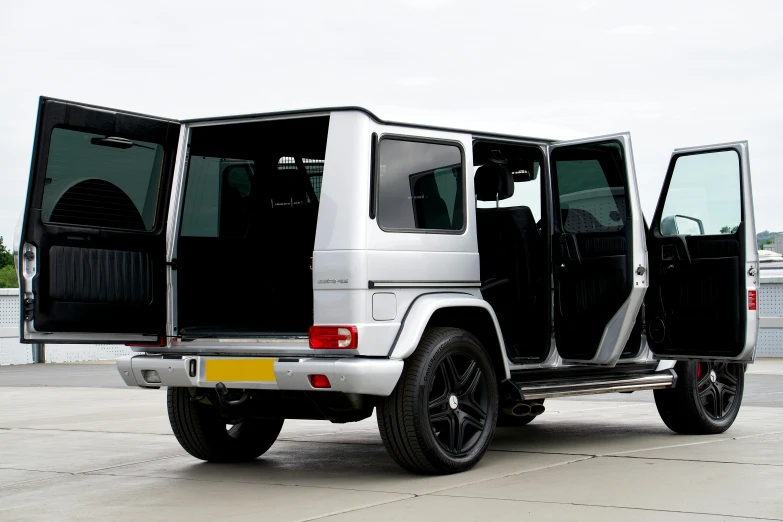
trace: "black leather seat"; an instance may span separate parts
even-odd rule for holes
[[[540,236],[532,211],[526,206],[477,209],[477,230],[482,288],[482,295],[493,307],[500,323],[510,355],[522,358],[538,358],[541,354],[540,348],[546,341],[548,330],[546,306],[547,268],[543,240]],[[514,195],[514,180],[504,165],[488,164],[478,168],[475,177],[476,196],[479,200],[492,202],[506,199]]]

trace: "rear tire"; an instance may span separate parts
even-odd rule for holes
[[[267,451],[277,439],[283,425],[284,419],[242,419],[229,428],[225,419],[219,415],[216,407],[191,400],[192,395],[189,388],[169,387],[167,391],[168,412],[171,426],[175,436],[182,447],[193,456],[199,459],[212,462],[236,462],[253,460]]]
[[[738,363],[713,363],[694,361],[681,361],[676,364],[677,383],[674,388],[654,390],[655,402],[660,415],[665,424],[673,431],[684,434],[715,434],[725,432],[733,423],[740,409],[744,388],[745,365]]]
[[[482,458],[490,443],[497,419],[498,401],[498,386],[491,360],[477,339],[466,331],[454,328],[430,328],[425,331],[415,352],[405,362],[404,370],[392,394],[378,402],[377,415],[380,433],[387,451],[400,466],[412,472],[426,474],[447,474],[469,470]]]

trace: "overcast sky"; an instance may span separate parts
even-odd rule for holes
[[[746,139],[750,144],[757,230],[783,230],[783,145],[783,1],[551,1],[463,2],[455,0],[365,1],[183,1],[85,2],[73,1],[4,2],[0,16],[0,230],[8,245],[24,203],[38,100],[43,95],[174,118],[183,118],[336,105],[364,105],[386,118],[562,139],[631,130],[643,207],[648,217],[652,215],[672,148]]]

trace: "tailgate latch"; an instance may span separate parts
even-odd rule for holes
[[[23,302],[24,303],[23,307],[23,311],[24,319],[28,321],[33,320],[34,316],[34,298],[25,298]]]

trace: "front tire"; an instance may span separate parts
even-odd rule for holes
[[[426,474],[447,474],[469,470],[482,458],[490,443],[497,419],[498,405],[498,386],[491,360],[477,339],[466,331],[454,328],[431,328],[426,330],[414,354],[406,360],[400,380],[391,395],[378,402],[377,417],[381,436],[388,452],[400,466],[412,472]]]
[[[674,388],[654,390],[654,396],[657,408],[664,423],[673,431],[684,434],[715,434],[725,432],[733,423],[740,409],[744,388],[745,365],[738,363],[686,361],[681,361],[676,364],[677,383]]]
[[[193,456],[199,459],[211,462],[236,462],[253,460],[263,454],[273,445],[281,430],[284,419],[239,419],[229,428],[226,419],[220,416],[215,406],[192,401],[189,388],[169,387],[167,391],[168,412],[171,426],[175,436],[182,447]]]

